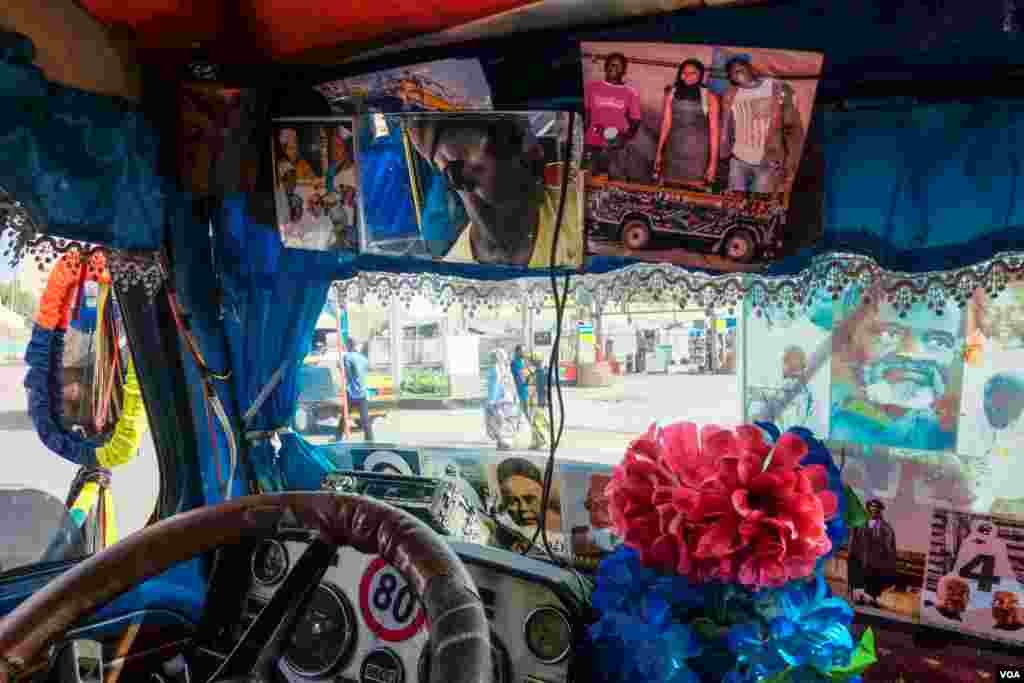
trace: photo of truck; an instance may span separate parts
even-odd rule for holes
[[[786,211],[785,205],[777,196],[730,192],[712,194],[701,190],[613,181],[600,177],[587,177],[587,242],[617,242],[632,253],[649,249],[657,242],[676,248],[686,248],[699,253],[719,255],[741,265],[775,258],[782,246],[782,227]]]

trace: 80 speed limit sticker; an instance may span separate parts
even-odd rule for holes
[[[411,638],[425,623],[426,616],[425,611],[412,588],[401,574],[383,559],[378,557],[370,563],[360,582],[359,600],[360,608],[364,621],[374,634],[383,640],[390,642],[400,642]]]

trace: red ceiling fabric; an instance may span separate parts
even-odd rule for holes
[[[139,48],[180,48],[198,45],[220,52],[229,48],[238,57],[240,51],[253,58],[269,56],[279,58],[351,43],[365,43],[393,37],[404,37],[437,31],[534,3],[530,0],[243,0],[236,2],[222,2],[217,0],[79,0],[80,4],[104,24],[130,26],[135,32]]]

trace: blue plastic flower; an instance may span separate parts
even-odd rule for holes
[[[614,681],[643,680],[678,683],[699,683],[700,679],[685,662],[700,654],[703,644],[698,635],[676,619],[677,612],[700,608],[704,595],[699,588],[689,585],[684,577],[662,575],[641,565],[637,552],[627,548],[620,548],[602,562],[599,568],[597,587],[592,597],[592,604],[601,614],[600,619],[588,629],[598,660],[596,668],[603,680]]]
[[[813,580],[791,582],[784,587],[759,593],[754,604],[759,620],[733,626],[728,635],[729,649],[737,655],[737,673],[744,675],[735,680],[756,681],[792,668],[793,674],[804,668],[810,669],[803,678],[811,681],[815,672],[825,672],[836,666],[844,666],[849,663],[855,644],[848,627],[853,617],[853,611],[845,601],[832,596],[822,572],[818,571]]]

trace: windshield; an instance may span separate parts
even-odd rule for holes
[[[525,299],[477,309],[472,302],[455,302],[446,309],[415,298],[409,306],[401,302],[347,301],[333,289],[299,376],[299,392],[293,428],[339,467],[365,473],[347,483],[361,492],[408,502],[420,494],[385,478],[400,475],[453,484],[464,506],[478,513],[480,528],[470,530],[482,542],[519,551],[529,547],[543,519],[550,548],[556,553],[596,559],[615,544],[603,491],[629,443],[656,421],[690,420],[733,425],[742,420],[738,366],[740,335],[739,310],[724,307],[710,311],[640,298],[599,312],[591,299],[569,297],[559,335],[553,298],[538,308]],[[546,508],[543,499],[543,482],[550,452],[552,419],[565,419]],[[557,381],[561,389],[561,402],[550,363],[556,342],[558,346]],[[540,538],[532,550],[546,553]],[[548,404],[549,383],[554,406]],[[347,430],[342,414],[348,408]]]

